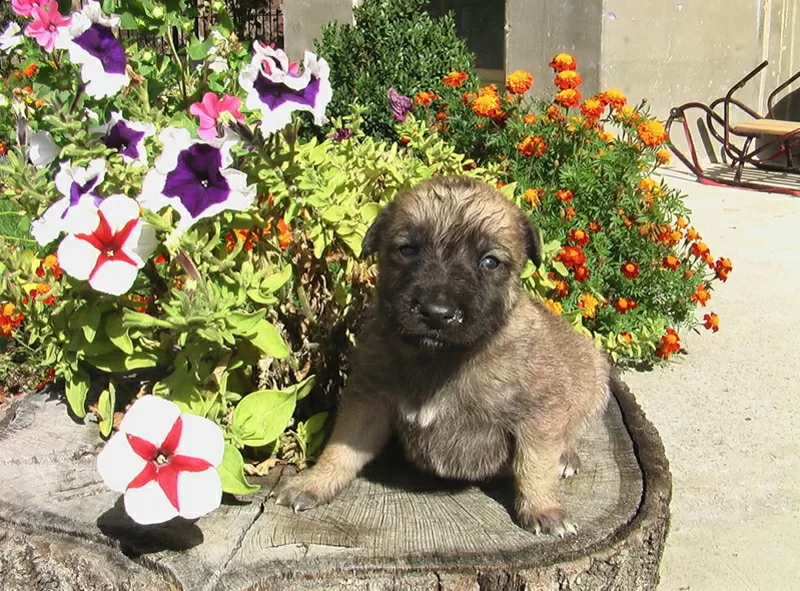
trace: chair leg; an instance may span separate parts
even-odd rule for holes
[[[790,169],[794,168],[792,152],[792,147],[788,140],[782,143],[785,151],[786,156],[787,168]]]
[[[750,145],[755,137],[751,136],[746,139],[742,149],[742,153],[740,158],[738,158],[738,162],[735,174],[734,181],[737,184],[741,182],[742,172],[743,174],[743,169]]]

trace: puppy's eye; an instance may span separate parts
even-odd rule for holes
[[[398,251],[402,257],[409,259],[415,257],[419,251],[418,247],[411,245],[406,244],[399,247]]]
[[[481,260],[479,264],[479,268],[486,270],[495,270],[500,264],[500,260],[493,256],[486,256]]]

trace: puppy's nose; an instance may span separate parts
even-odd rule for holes
[[[430,302],[421,303],[419,307],[419,312],[426,324],[433,328],[444,328],[458,319],[459,313],[457,306],[451,302],[439,300]]]

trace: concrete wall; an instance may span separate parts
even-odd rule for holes
[[[307,49],[314,52],[314,40],[320,37],[322,26],[329,22],[336,21],[346,23],[353,23],[353,10],[354,0],[283,0],[284,40],[285,50],[291,59],[302,60],[303,52]]]

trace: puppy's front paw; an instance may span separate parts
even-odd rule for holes
[[[559,462],[559,473],[561,477],[568,478],[578,474],[580,470],[581,464],[579,456],[575,451],[570,450],[562,453]]]
[[[537,535],[543,534],[557,536],[563,539],[568,535],[577,534],[577,527],[571,522],[567,520],[565,511],[559,507],[547,510],[518,510],[518,520],[521,527]]]
[[[275,497],[275,504],[291,508],[295,512],[304,511],[329,502],[334,497],[329,488],[323,480],[311,473],[291,477],[281,481],[271,495]]]

